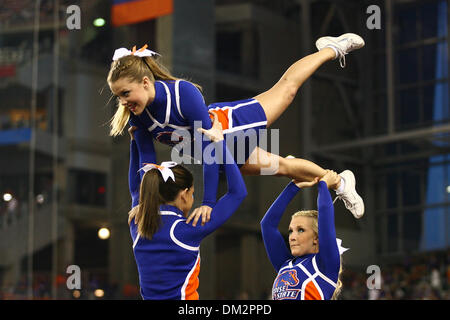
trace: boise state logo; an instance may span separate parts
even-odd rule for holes
[[[179,135],[172,131],[162,131],[157,134],[155,138],[157,140],[161,143],[168,145],[173,147],[174,146],[183,141],[183,136]]]
[[[299,283],[299,278],[298,280],[296,269],[292,270],[288,270],[283,272],[279,274],[275,280],[274,285],[272,291],[272,296],[273,300],[290,299],[295,300],[301,290],[299,289],[290,289],[290,287],[296,287]]]

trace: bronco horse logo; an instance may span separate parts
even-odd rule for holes
[[[159,142],[173,147],[174,146],[183,141],[183,136],[180,135],[172,131],[162,131],[157,134],[156,138]]]
[[[285,286],[294,286],[298,285],[299,281],[297,277],[297,275],[296,270],[289,270],[284,272],[279,275],[277,281],[276,286],[277,288],[281,281]]]
[[[280,274],[277,278],[274,286],[272,292],[272,296],[273,300],[292,299],[290,300],[297,299],[298,295],[301,290],[299,289],[287,289],[290,287],[294,287],[299,284],[299,280],[297,276],[297,270],[287,270]]]

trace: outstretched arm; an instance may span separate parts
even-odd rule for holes
[[[236,164],[227,147],[223,134],[222,127],[215,114],[212,129],[206,130],[200,127],[198,130],[208,136],[213,141],[213,145],[216,151],[215,156],[217,162],[223,162],[228,186],[228,192],[217,202],[212,211],[213,214],[211,220],[208,224],[197,227],[189,225],[189,220],[192,216],[177,230],[178,237],[193,245],[199,245],[201,240],[227,221],[237,209],[247,194],[244,182],[241,174]]]
[[[153,142],[153,138],[148,130],[144,127],[139,127],[135,132],[135,138],[137,146],[139,153],[139,170],[143,165],[145,163],[157,163],[156,154]],[[140,177],[142,178],[144,171],[140,170]]]
[[[131,126],[128,131],[130,135],[130,154],[129,177],[129,187],[132,200],[132,208],[136,206],[139,202],[139,195],[140,183],[142,178],[143,172],[138,170],[143,166],[143,163],[156,163],[156,155],[153,144],[152,138],[148,131],[144,128],[139,128],[136,126]]]
[[[225,140],[224,141],[214,143],[218,154],[223,154],[225,164],[224,165],[224,169],[227,180],[228,192],[222,197],[218,201],[214,207],[209,222],[201,226],[193,226],[187,223],[179,223],[174,233],[177,239],[189,245],[198,246],[201,240],[224,224],[238,208],[247,194],[247,192],[243,178],[233,158],[227,148]]]
[[[277,272],[284,262],[292,257],[289,249],[286,245],[285,241],[278,229],[278,226],[285,210],[288,205],[300,189],[291,181],[285,188],[268,210],[261,221],[261,229],[263,240],[269,259]]]
[[[318,197],[317,201],[318,209],[318,222],[319,252],[317,255],[317,261],[319,269],[322,273],[334,281],[337,281],[340,267],[340,255],[336,240],[335,222],[334,215],[334,209],[332,199],[329,191],[328,186],[333,184],[333,181],[337,181],[337,174],[334,172],[328,172],[319,183],[318,188]]]
[[[139,166],[139,153],[138,148],[136,142],[134,138],[134,132],[138,127],[130,127],[128,131],[131,137],[130,144],[130,151],[129,174],[129,188],[132,201],[132,209],[139,203],[139,196],[140,180],[141,182],[140,176],[138,172]]]
[[[263,240],[269,259],[276,270],[278,271],[285,261],[293,257],[291,254],[289,249],[286,245],[283,237],[279,231],[278,228],[281,218],[287,206],[301,188],[311,187],[318,182],[318,178],[316,178],[310,182],[301,182],[294,180],[289,184],[286,187],[269,209],[261,221],[261,228]]]
[[[212,126],[210,117],[201,92],[192,84],[186,81],[180,81],[180,106],[182,113],[189,124],[192,128],[199,127],[208,130]],[[215,162],[211,164],[207,163],[202,158],[203,166],[203,170],[204,190],[202,206],[209,206],[209,213],[210,213],[217,200],[217,192],[219,179],[218,170],[218,164]],[[201,141],[202,151],[202,156],[206,147],[210,146],[210,141]]]

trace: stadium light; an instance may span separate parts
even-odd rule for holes
[[[11,201],[13,197],[10,193],[4,193],[3,196],[3,200],[7,202]]]
[[[106,22],[105,19],[101,18],[97,18],[93,21],[93,25],[96,27],[102,27],[104,26]]]
[[[36,197],[36,202],[40,204],[43,204],[45,199],[43,194],[38,194]]]
[[[79,299],[81,295],[81,292],[78,290],[74,290],[73,292],[73,296],[75,299]]]
[[[109,238],[110,236],[110,232],[108,228],[103,228],[99,229],[98,233],[98,237],[103,240],[105,240]]]
[[[98,298],[100,298],[104,297],[104,290],[100,289],[96,289],[94,292],[94,295]]]

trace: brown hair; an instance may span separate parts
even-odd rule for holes
[[[158,60],[152,57],[140,57],[133,55],[128,55],[112,62],[107,78],[108,85],[110,85],[121,78],[127,78],[131,81],[136,82],[140,82],[146,75],[153,83],[157,80],[178,80],[179,78],[174,77]],[[130,110],[118,102],[118,108],[114,115],[110,121],[110,136],[116,136],[122,134],[130,116]],[[200,86],[194,83],[193,84],[200,90],[202,90]]]
[[[159,213],[159,206],[168,202],[174,201],[180,191],[193,187],[193,177],[192,173],[181,165],[170,168],[174,172],[175,182],[170,178],[165,182],[162,177],[161,173],[156,169],[147,171],[143,176],[140,188],[140,193],[139,204],[132,209],[129,213],[129,221],[134,217],[138,227],[138,234],[143,237],[151,239],[161,225],[161,219]]]
[[[312,228],[316,237],[318,237],[318,211],[316,210],[305,210],[303,211],[299,211],[293,214],[292,218],[300,216],[313,218],[312,223]],[[331,299],[332,300],[337,300],[338,297],[341,292],[343,284],[342,285],[341,277],[343,269],[342,258],[342,256],[340,256],[340,269],[338,275],[338,279],[336,288]]]

